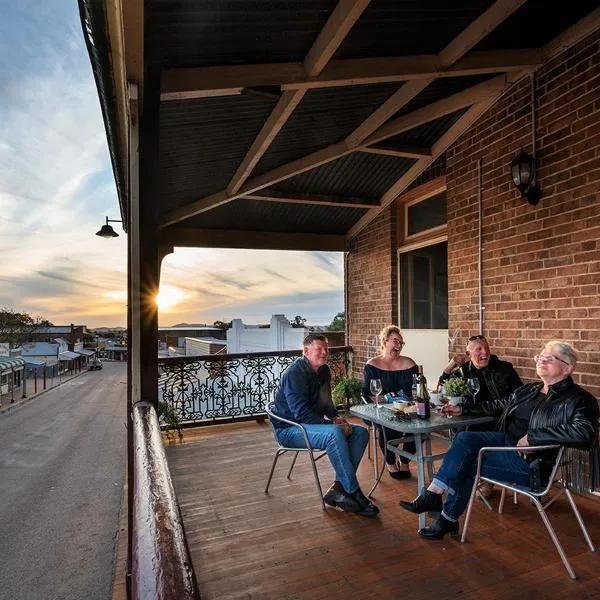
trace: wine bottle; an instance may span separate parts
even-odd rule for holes
[[[427,382],[423,372],[423,366],[419,364],[418,371],[418,379],[416,399],[417,415],[418,419],[430,419],[430,411],[429,394],[427,388]]]

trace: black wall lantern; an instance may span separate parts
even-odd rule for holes
[[[538,203],[541,197],[541,191],[539,187],[533,183],[535,178],[535,159],[526,152],[522,148],[520,152],[512,161],[510,167],[512,181],[522,195],[530,204],[535,205]]]

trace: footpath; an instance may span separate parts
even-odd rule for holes
[[[21,389],[18,390],[18,397],[11,401],[11,394],[6,394],[0,397],[1,406],[0,407],[0,415],[17,409],[30,402],[47,392],[60,386],[78,377],[88,371],[82,370],[70,375],[61,376],[61,380],[52,386],[27,395],[24,399],[21,395],[22,393]],[[33,382],[28,381],[28,386],[33,386]]]

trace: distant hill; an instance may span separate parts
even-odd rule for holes
[[[88,328],[88,331],[98,334],[103,334],[111,332],[125,332],[127,328],[123,327],[99,327],[97,328]]]

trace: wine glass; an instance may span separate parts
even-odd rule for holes
[[[480,389],[480,383],[478,379],[474,377],[467,379],[466,384],[467,387],[473,397],[477,394]]]
[[[375,403],[378,410],[380,406],[379,400],[379,396],[382,391],[382,384],[380,379],[371,379],[370,384],[370,389],[371,393],[375,396]]]

